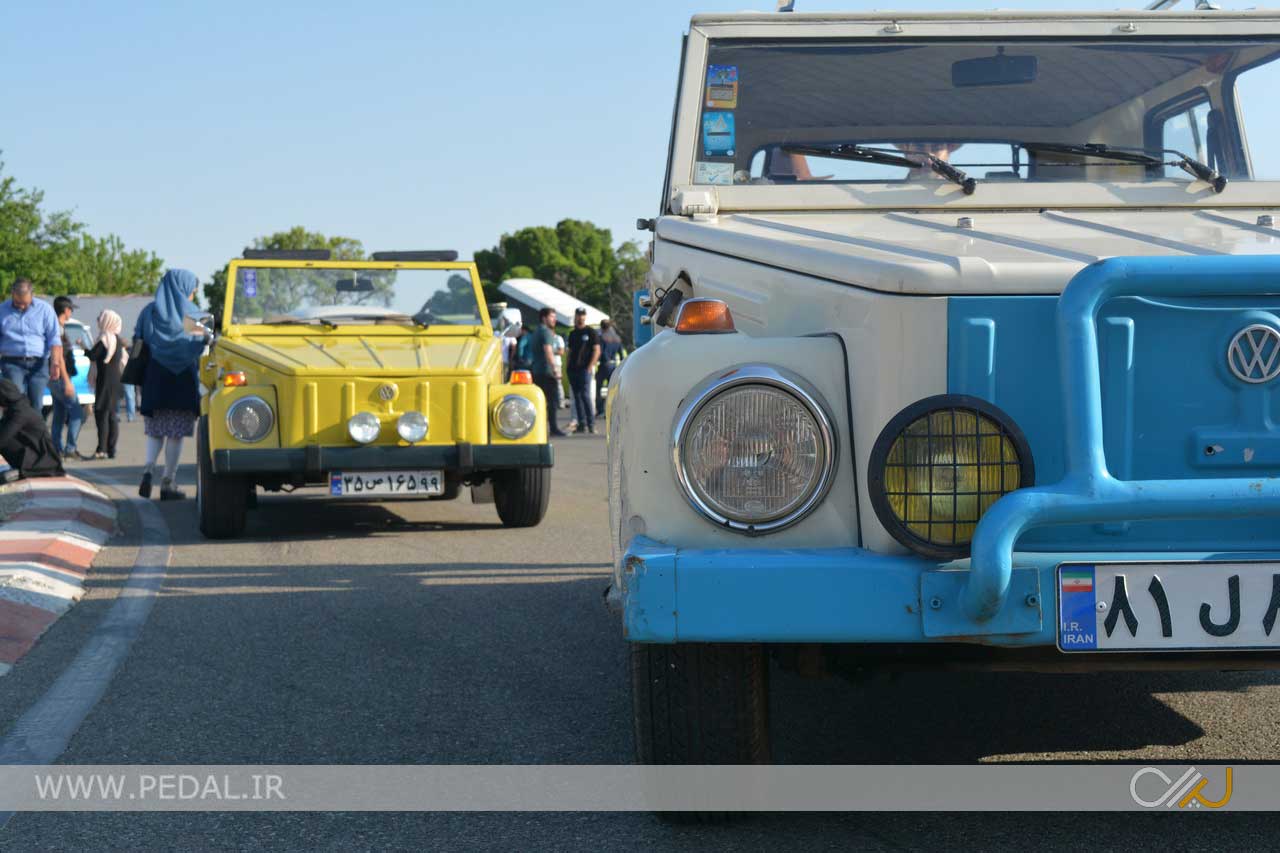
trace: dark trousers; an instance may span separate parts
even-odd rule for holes
[[[49,382],[49,358],[33,357],[6,357],[0,358],[0,373],[26,393],[33,407],[37,412],[41,412],[43,397]]]
[[[546,399],[546,406],[548,421],[548,429],[551,434],[562,434],[558,422],[558,389],[559,383],[553,375],[535,375],[535,383],[542,391]]]
[[[575,410],[579,429],[594,428],[594,405],[590,394],[591,372],[590,368],[571,368],[569,376]]]
[[[114,458],[116,454],[119,426],[118,399],[112,397],[105,401],[99,399],[94,408],[94,415],[98,434],[97,453],[105,453],[110,457]]]
[[[606,399],[604,392],[605,385],[610,379],[614,370],[614,366],[601,361],[597,368],[596,377],[596,416],[601,417],[605,416]]]

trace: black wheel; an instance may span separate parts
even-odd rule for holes
[[[495,472],[492,477],[494,500],[498,514],[505,527],[530,527],[538,525],[545,515],[549,500],[551,480],[550,468],[522,468]]]
[[[631,645],[631,672],[636,759],[639,764],[766,764],[770,762],[768,719],[768,661],[759,644],[635,644]],[[733,813],[701,812],[664,812],[658,816],[670,822],[717,822],[733,818]]]
[[[246,521],[249,485],[244,477],[214,474],[212,464],[207,417],[201,417],[198,433],[197,504],[200,530],[207,538],[214,539],[234,538],[242,534]]]

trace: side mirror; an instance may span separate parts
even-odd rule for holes
[[[212,314],[204,314],[197,317],[185,316],[183,322],[184,331],[189,334],[193,335],[198,334],[206,334],[212,336],[214,332],[212,327],[214,319]]]

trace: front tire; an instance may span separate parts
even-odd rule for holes
[[[631,647],[631,668],[635,749],[637,763],[648,765],[678,765],[701,764],[725,765],[768,764],[771,760],[768,720],[768,658],[759,644],[680,643],[671,645],[634,643]],[[658,813],[659,818],[674,823],[731,821],[735,813],[686,811]]]
[[[537,526],[544,518],[549,501],[551,480],[550,469],[532,467],[497,471],[492,476],[494,501],[500,519],[504,526],[518,528]]]
[[[207,417],[201,417],[198,431],[197,504],[200,530],[209,539],[228,539],[240,536],[245,528],[248,505],[248,483],[244,477],[215,474],[213,470]]]

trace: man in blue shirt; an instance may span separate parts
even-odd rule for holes
[[[45,389],[51,381],[69,384],[65,371],[60,325],[52,307],[48,303],[35,299],[32,283],[28,279],[18,278],[11,287],[11,299],[0,304],[0,376],[11,381],[26,393],[33,407],[39,412]]]

